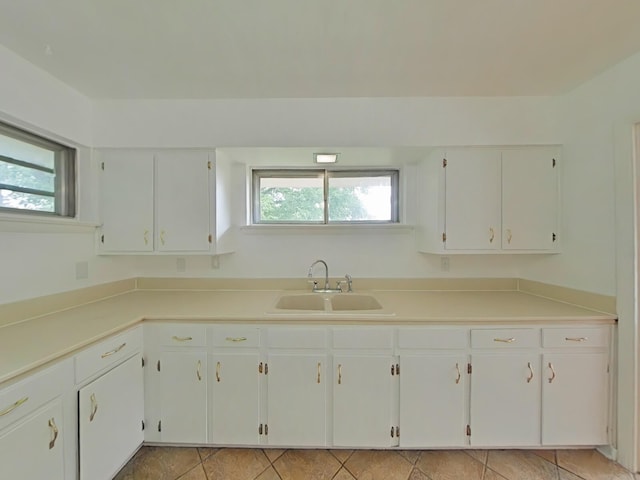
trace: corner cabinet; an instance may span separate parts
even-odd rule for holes
[[[218,254],[231,252],[230,197],[230,164],[216,160],[215,152],[192,150],[167,150],[158,152],[142,150],[115,150],[99,150],[97,154],[100,170],[100,207],[102,224],[98,232],[98,249],[100,254]]]
[[[463,148],[438,151],[421,163],[419,170],[419,182],[417,236],[418,250],[427,253],[451,254],[460,253],[556,253],[559,247],[559,210],[558,205],[559,147],[535,147],[515,148]]]

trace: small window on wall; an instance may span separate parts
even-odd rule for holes
[[[274,170],[261,169],[252,171],[252,219],[254,224],[356,224],[399,223],[399,170],[317,170],[284,169]]]
[[[0,123],[0,213],[22,213],[68,217],[75,217],[75,149],[57,143],[26,131]]]

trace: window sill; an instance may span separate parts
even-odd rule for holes
[[[411,233],[414,228],[412,225],[400,224],[351,224],[349,225],[248,225],[240,227],[240,231],[244,234],[263,234],[270,235],[275,234],[292,235],[299,234],[306,235],[310,234],[325,235],[342,234],[340,235],[379,234],[402,234]]]
[[[27,233],[93,233],[99,225],[94,223],[86,222],[82,222],[72,218],[45,217],[15,214],[0,214],[0,232]]]

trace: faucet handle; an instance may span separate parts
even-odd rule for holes
[[[346,279],[347,285],[347,292],[353,292],[352,285],[352,278],[350,274],[345,274],[344,278]]]

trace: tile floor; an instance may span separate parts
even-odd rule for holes
[[[629,480],[640,479],[593,450],[439,450],[435,451],[313,450],[291,450],[263,449],[143,447],[119,473],[114,480],[354,480]]]

